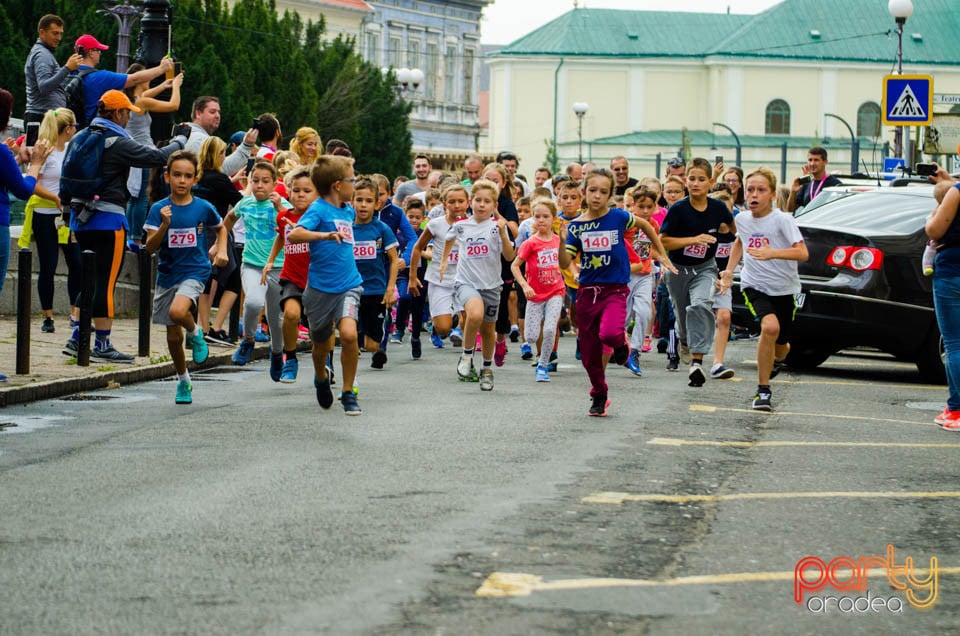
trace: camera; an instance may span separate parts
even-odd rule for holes
[[[811,182],[813,178],[809,173],[798,178],[798,182],[801,186]]]
[[[171,138],[175,137],[179,135],[183,136],[189,139],[191,134],[192,130],[189,124],[184,123],[180,123],[174,125],[171,130]]]
[[[36,145],[38,138],[40,126],[40,122],[30,122],[26,124],[26,130],[25,147],[31,148]]]
[[[723,163],[723,156],[721,155],[716,155],[715,158],[715,164],[718,164]]]

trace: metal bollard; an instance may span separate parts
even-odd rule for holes
[[[16,375],[28,375],[30,368],[30,328],[32,292],[32,252],[28,249],[21,249],[18,258],[17,299],[16,354]]]
[[[243,299],[242,290],[240,295],[235,302],[232,308],[229,316],[228,329],[229,337],[233,342],[240,338],[240,313],[242,309]],[[234,251],[236,256],[237,268],[242,267],[242,259],[243,247],[237,244]]]
[[[79,325],[77,365],[84,367],[89,367],[91,348],[92,307],[96,281],[96,254],[90,250],[84,250],[81,255],[81,288],[79,312]]]
[[[151,282],[153,278],[152,271],[152,257],[144,248],[137,254],[139,270],[138,335],[138,356],[145,357],[150,355],[150,336],[152,307]]]

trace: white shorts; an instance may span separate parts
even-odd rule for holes
[[[430,311],[431,318],[443,315],[453,315],[463,310],[463,306],[457,303],[453,286],[442,285],[430,282],[427,287],[428,302]]]

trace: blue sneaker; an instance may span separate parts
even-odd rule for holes
[[[526,342],[521,345],[521,360],[531,360],[533,356],[532,347]]]
[[[264,330],[262,325],[259,325],[256,330],[254,338],[256,342],[269,342],[271,339],[270,335]]]
[[[209,352],[209,348],[202,331],[200,331],[199,334],[190,338],[192,353],[192,361],[197,364],[202,364],[207,360]]]
[[[178,383],[175,401],[176,404],[181,404],[185,405],[192,404],[192,383],[185,381],[179,381]]]
[[[456,347],[460,347],[462,345],[463,337],[462,331],[459,327],[451,330],[449,337],[451,344]]]
[[[294,359],[291,359],[284,362],[282,366],[280,378],[280,383],[292,383],[296,382],[298,373],[298,360]]]
[[[254,343],[243,339],[238,348],[231,357],[233,363],[238,366],[245,366],[249,361],[254,347]]]
[[[4,374],[0,373],[0,382],[6,382],[8,381],[8,377]]]
[[[635,350],[630,352],[627,362],[625,366],[636,376],[642,376],[642,371],[640,367],[639,362],[640,353]]]
[[[439,349],[440,348],[444,348],[444,344],[442,339],[437,333],[431,333],[431,341],[434,347]]]
[[[547,368],[541,365],[538,365],[535,374],[536,382],[549,382],[550,380]]]
[[[274,382],[279,382],[281,378],[282,370],[284,362],[283,361],[283,354],[271,352],[269,375]]]
[[[341,403],[346,415],[351,416],[357,416],[362,414],[362,411],[358,403],[357,395],[352,391],[341,392]]]

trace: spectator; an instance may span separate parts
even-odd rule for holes
[[[14,153],[15,149],[10,141],[0,146],[0,293],[2,290],[8,265],[10,248],[10,205],[9,196],[11,192],[16,198],[27,199],[35,192],[40,171],[51,151],[51,146],[44,140],[38,140],[32,151],[28,170],[25,178],[21,173]],[[13,98],[11,92],[0,88],[0,132],[6,129],[13,109]],[[5,382],[8,377],[0,373],[0,382]]]
[[[514,153],[507,151],[503,151],[497,155],[496,162],[504,166],[514,186],[514,190],[518,193],[522,192],[522,196],[527,196],[531,193],[531,188],[525,181],[518,178],[517,173],[519,165],[519,161],[517,157]]]
[[[678,156],[668,159],[666,177],[675,176],[679,177],[681,180],[686,181],[686,168],[685,161],[682,157]]]
[[[335,150],[339,148],[344,149],[348,151],[350,150],[348,145],[345,141],[338,139],[334,138],[329,140],[325,146],[325,154],[330,155],[336,155]],[[348,157],[352,156],[352,152]],[[346,156],[344,155],[338,155],[341,156]]]
[[[551,174],[549,169],[545,167],[539,167],[535,172],[535,187],[549,187],[550,182],[551,178]]]
[[[133,139],[125,129],[131,113],[140,111],[122,91],[109,89],[101,97],[97,106],[98,116],[91,121],[90,126],[100,128],[108,138],[103,151],[100,168],[101,185],[92,200],[73,199],[66,180],[61,182],[61,202],[71,210],[71,227],[81,251],[90,250],[96,253],[96,275],[93,314],[96,337],[91,359],[98,362],[133,363],[134,357],[115,350],[110,340],[113,318],[115,286],[122,268],[127,229],[125,213],[129,195],[126,185],[131,167],[140,168],[162,167],[173,152],[183,148],[186,142],[186,126],[176,135],[169,145],[161,149],[141,144]],[[75,329],[64,349],[64,354],[76,356],[78,350],[78,329]],[[69,151],[64,164],[69,167]]]
[[[301,127],[296,132],[295,137],[290,144],[290,150],[297,155],[300,165],[309,166],[314,162],[319,154],[319,150],[322,143],[319,134],[315,129],[308,127]]]
[[[629,165],[627,159],[622,156],[617,156],[612,159],[610,163],[610,168],[613,173],[615,182],[614,192],[614,196],[623,195],[638,184],[638,180],[629,176]]]
[[[791,189],[791,195],[785,211],[792,212],[807,205],[826,187],[841,185],[841,180],[831,175],[827,175],[826,171],[828,160],[828,153],[823,147],[813,147],[808,152],[807,164],[802,167],[803,177],[794,179]],[[807,175],[810,179],[804,179]]]
[[[188,124],[191,130],[185,149],[198,154],[201,150],[204,141],[217,130],[220,124],[221,117],[219,99],[212,96],[200,96],[194,102],[192,108],[192,122]],[[222,171],[229,175],[234,175],[245,167],[257,139],[258,132],[256,128],[250,128],[244,135],[240,146],[227,156],[222,165]]]
[[[419,154],[415,157],[413,166],[415,179],[404,182],[395,188],[395,192],[394,203],[401,207],[408,196],[424,191],[430,186],[429,181],[431,170],[431,162],[429,157],[424,154]]]
[[[82,80],[83,84],[84,111],[82,119],[77,113],[78,119],[87,122],[91,121],[97,113],[99,100],[109,90],[123,90],[138,84],[147,83],[173,69],[173,60],[165,56],[158,66],[131,74],[126,74],[96,69],[103,51],[110,48],[100,43],[94,36],[86,34],[78,38],[75,44],[75,52],[83,57],[77,73],[85,73]]]
[[[565,174],[573,180],[579,183],[582,181],[583,170],[581,165],[577,163],[572,163],[567,165],[565,169]]]
[[[24,69],[26,84],[26,104],[24,118],[24,123],[41,122],[46,111],[66,107],[66,97],[62,84],[69,73],[78,69],[83,59],[81,55],[75,53],[70,56],[64,66],[60,67],[54,56],[55,51],[62,39],[64,27],[63,19],[53,14],[46,14],[40,20],[38,26],[38,38],[28,54]]]
[[[473,155],[464,160],[464,170],[467,177],[460,183],[465,186],[472,186],[473,183],[480,179],[484,164],[479,156]]]

